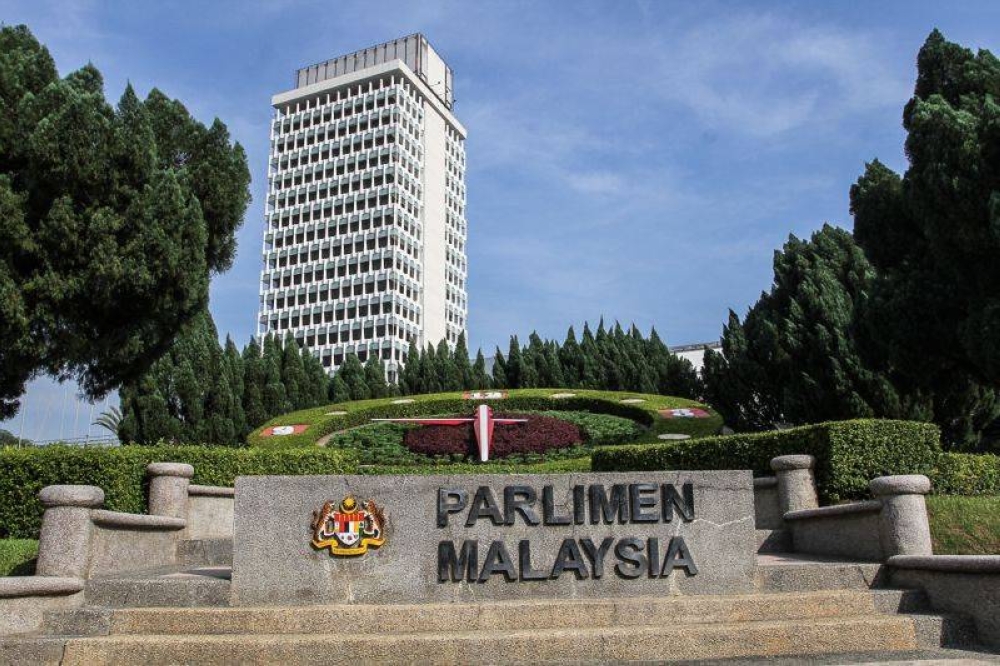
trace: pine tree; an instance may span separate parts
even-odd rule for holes
[[[353,401],[369,399],[372,396],[370,390],[365,380],[365,373],[364,368],[356,354],[350,353],[346,357],[338,372],[338,376],[341,378],[348,388],[350,399]]]
[[[260,426],[268,420],[268,415],[265,409],[263,396],[265,381],[264,365],[261,356],[262,352],[256,338],[252,338],[242,353],[243,367],[243,384],[242,403],[247,425],[247,429],[251,430]]]
[[[421,362],[419,367],[420,375],[420,383],[422,390],[426,393],[437,393],[441,391],[439,375],[439,365],[437,359],[437,354],[433,345],[428,344],[424,353],[421,358]]]
[[[417,344],[415,338],[411,338],[403,370],[401,372],[399,385],[403,395],[416,395],[424,393],[420,384],[420,362],[421,352]]]
[[[469,389],[482,390],[490,388],[492,384],[489,376],[486,371],[486,362],[481,348],[478,349],[476,359],[472,367],[471,381],[468,387]]]
[[[461,372],[455,355],[449,347],[446,341],[443,338],[439,343],[436,350],[436,373],[439,385],[441,391],[458,391],[463,388]],[[468,360],[466,355],[466,364],[468,364]]]
[[[513,389],[524,388],[522,373],[525,371],[525,364],[522,358],[522,351],[517,336],[513,335],[510,339],[507,360],[504,368],[506,377],[506,387]]]
[[[469,352],[464,331],[459,334],[454,353],[454,364],[456,368],[459,379],[457,388],[454,390],[466,390],[474,388],[473,368],[470,361]]]
[[[492,386],[498,389],[509,388],[506,370],[506,363],[503,355],[499,347],[495,347],[494,362],[492,369]]]
[[[292,408],[288,400],[283,381],[281,364],[282,356],[282,349],[277,337],[273,334],[269,334],[264,338],[262,357],[262,366],[264,378],[264,386],[262,394],[264,409],[268,419],[289,412]]]
[[[305,347],[302,347],[302,358],[307,388],[306,393],[308,407],[320,406],[326,404],[327,400],[330,379],[321,360]]]
[[[583,372],[583,355],[579,345],[577,342],[573,326],[570,326],[563,344],[559,351],[559,357],[563,379],[563,385],[568,388],[579,388],[581,384],[581,379]]]
[[[329,398],[330,402],[336,404],[348,402],[351,398],[350,393],[350,389],[343,379],[338,371],[331,380],[329,386]]]
[[[299,344],[290,331],[285,338],[282,351],[282,366],[281,379],[285,388],[286,396],[292,410],[302,409],[308,406],[310,398]]]
[[[364,366],[364,376],[371,398],[382,398],[388,396],[389,390],[385,377],[386,372],[384,363],[374,354],[370,354],[368,359]]]

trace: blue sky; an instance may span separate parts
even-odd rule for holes
[[[968,47],[1000,50],[1000,3],[841,3],[574,2],[354,2],[32,2],[0,2],[0,17],[6,24],[26,23],[51,51],[62,74],[92,61],[105,75],[107,97],[116,100],[129,80],[142,95],[154,86],[179,99],[206,124],[218,115],[249,153],[254,201],[239,233],[239,254],[232,271],[213,280],[211,309],[220,330],[243,344],[251,337],[257,307],[270,95],[291,88],[295,68],[416,31],[423,32],[456,72],[456,114],[468,128],[469,344],[489,352],[513,333],[562,338],[568,326],[601,317],[658,329],[671,345],[717,339],[729,308],[742,314],[770,284],[772,253],[793,233],[803,237],[827,222],[851,228],[847,190],[873,156],[903,170],[901,111],[913,88],[916,52],[932,27]],[[24,434],[37,440],[85,433],[88,409],[71,421],[75,388],[41,380],[28,392]],[[1,427],[20,432],[20,417]]]

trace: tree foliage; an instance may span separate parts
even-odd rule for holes
[[[902,384],[933,397],[933,416],[948,440],[970,447],[1000,408],[995,388],[1000,387],[1000,265],[994,260],[1000,249],[1000,61],[987,51],[976,53],[949,42],[936,30],[929,35],[917,58],[918,72],[914,95],[904,109],[905,147],[909,165],[902,177],[877,160],[866,165],[865,173],[850,190],[857,240],[877,270],[870,306],[863,315],[864,339],[869,355],[884,358]]]
[[[24,26],[0,28],[0,418],[14,414],[26,382],[40,373],[77,378],[86,394],[97,398],[123,382],[136,380],[170,347],[177,334],[207,308],[209,274],[228,269],[235,254],[235,234],[249,202],[249,173],[243,148],[231,142],[225,125],[217,120],[208,128],[193,118],[181,104],[155,89],[141,101],[129,85],[115,108],[104,97],[102,76],[91,64],[60,79],[50,54]]]

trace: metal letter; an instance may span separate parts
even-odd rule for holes
[[[664,561],[661,576],[666,576],[670,574],[674,568],[684,568],[688,576],[692,576],[697,574],[698,570],[691,554],[686,545],[684,538],[679,536],[671,539],[668,551]]]
[[[627,523],[629,518],[627,495],[627,488],[625,484],[614,484],[612,488],[610,502],[603,485],[593,485],[589,486],[590,504],[590,524],[597,524],[601,519],[607,525],[615,522],[615,514],[617,514],[617,522],[623,524]]]
[[[474,582],[478,568],[478,542],[474,540],[465,540],[462,545],[460,556],[456,551],[453,541],[443,541],[439,543],[438,552],[438,583],[449,582],[460,582],[464,579],[469,582]]]
[[[614,537],[606,537],[602,542],[599,548],[595,546],[590,538],[586,538],[580,539],[580,544],[591,563],[592,575],[593,579],[599,579],[603,576],[604,558],[614,542]]]
[[[533,507],[537,499],[536,491],[530,486],[515,485],[517,486],[505,486],[504,491],[504,507],[505,523],[512,526],[515,522],[515,513],[520,513],[526,525],[538,525],[540,521]]]
[[[543,488],[543,521],[545,525],[569,525],[572,519],[567,515],[557,516],[555,511],[554,488],[552,485],[545,485]]]
[[[467,491],[459,489],[449,489],[439,488],[438,492],[437,507],[437,527],[442,528],[448,526],[448,514],[461,512],[467,505]],[[449,498],[455,499],[454,503],[448,502]]]
[[[465,524],[467,528],[474,526],[478,519],[482,517],[489,517],[494,525],[504,525],[504,519],[501,511],[491,490],[488,486],[480,486],[475,495]]]
[[[636,538],[623,538],[615,545],[615,553],[620,562],[615,565],[615,571],[621,577],[627,579],[635,579],[642,575],[643,570],[647,564],[647,559],[641,552],[644,546],[643,542]],[[630,566],[622,566],[625,562],[630,563]]]
[[[678,494],[673,484],[662,484],[662,509],[664,522],[671,522],[675,513],[675,509],[679,512],[682,518],[686,522],[693,521],[695,516],[695,509],[693,493],[693,485],[689,482],[682,485],[683,501]]]
[[[639,522],[657,522],[659,518],[658,512],[654,509],[650,512],[645,512],[644,508],[652,508],[656,506],[656,495],[657,488],[656,484],[646,483],[629,484],[630,506],[631,521],[634,523]]]
[[[530,541],[522,539],[519,543],[519,561],[520,581],[533,580],[545,580],[548,576],[546,572],[533,569],[531,563]]]
[[[550,575],[551,579],[558,579],[561,574],[564,570],[572,570],[577,580],[585,579],[589,577],[586,564],[582,557],[578,546],[575,539],[564,539],[558,553]]]
[[[505,546],[503,541],[493,541],[489,548],[485,557],[482,569],[479,575],[478,582],[483,583],[487,581],[491,575],[498,573],[502,573],[507,582],[512,582],[516,580],[517,576],[512,559]]]

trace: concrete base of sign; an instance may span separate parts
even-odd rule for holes
[[[553,475],[241,477],[237,480],[232,598],[235,605],[295,603],[300,604],[450,602],[536,598],[595,598],[652,595],[745,593],[753,590],[755,543],[753,487],[749,471]],[[313,514],[327,502],[338,504],[349,494],[362,503],[373,500],[388,518],[384,545],[363,554],[335,556],[311,546]]]

